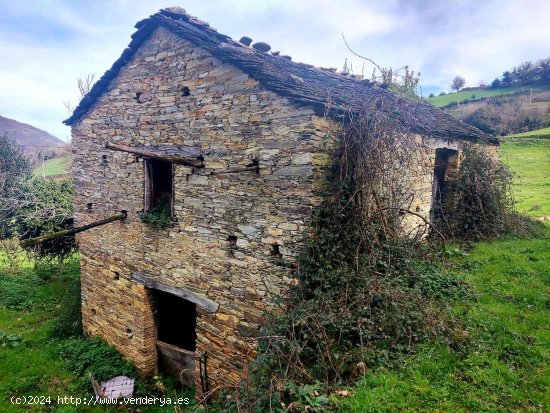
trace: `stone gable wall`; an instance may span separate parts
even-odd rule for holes
[[[328,123],[315,116],[312,110],[290,104],[288,100],[266,90],[255,80],[235,67],[225,64],[160,27],[142,46],[89,113],[73,126],[75,205],[76,226],[112,215],[117,210],[128,210],[128,219],[79,234],[82,268],[82,302],[84,330],[89,334],[102,336],[147,374],[155,372],[156,362],[154,316],[148,289],[130,279],[132,272],[143,273],[174,287],[183,287],[218,303],[218,311],[212,312],[197,307],[197,354],[209,351],[208,368],[211,387],[236,382],[247,358],[254,356],[254,336],[267,311],[273,311],[272,298],[285,292],[291,270],[280,265],[272,254],[273,244],[278,244],[283,259],[291,264],[299,249],[302,235],[308,224],[312,208],[319,200],[314,193],[314,183],[329,159],[325,148]],[[174,227],[156,230],[141,222],[138,215],[144,208],[144,165],[141,159],[127,153],[105,150],[106,142],[130,145],[187,145],[201,147],[206,169],[194,169],[177,165],[174,169]],[[254,160],[259,161],[260,171],[208,176],[209,171],[250,164]],[[237,236],[236,250],[231,251],[227,237]],[[190,96],[185,96],[184,87],[189,88]]]

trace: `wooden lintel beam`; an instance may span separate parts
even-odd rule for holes
[[[105,146],[106,149],[130,153],[140,156],[160,160],[171,162],[177,164],[200,168],[204,167],[203,161],[200,155],[180,153],[182,154],[161,153],[163,152],[148,149],[145,147],[135,147],[119,144],[107,143]]]
[[[172,294],[189,301],[211,312],[215,312],[218,310],[219,304],[214,301],[193,292],[185,288],[172,286],[137,272],[133,272],[130,279],[141,284],[148,288],[155,289]]]

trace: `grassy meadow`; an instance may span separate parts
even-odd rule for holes
[[[514,86],[514,87],[487,89],[481,89],[477,88],[469,90],[463,90],[457,93],[449,93],[445,95],[432,97],[425,99],[430,103],[437,107],[442,107],[447,105],[452,102],[461,102],[466,99],[471,99],[474,94],[476,99],[484,97],[489,97],[500,96],[529,91],[530,88],[523,86]],[[537,86],[533,88],[533,90],[541,88]]]
[[[533,138],[533,136],[544,136],[538,134],[550,133],[550,127],[536,131],[532,131],[527,134],[515,135],[504,140],[500,149],[500,156],[509,166],[514,173],[513,189],[517,204],[516,206],[519,212],[524,213],[535,218],[550,217],[550,139]]]
[[[527,138],[542,139],[546,139],[550,138],[550,127],[546,127],[548,128],[544,128],[526,132],[510,135],[506,138],[508,139],[513,138]]]
[[[79,277],[78,263],[74,260],[55,271],[56,275],[50,278],[53,269],[36,270],[24,256],[19,255],[17,259],[22,261],[18,269],[10,269],[10,262],[5,254],[0,257],[0,304],[0,331],[17,335],[21,340],[18,347],[0,347],[0,411],[5,412],[38,411],[48,411],[42,406],[20,406],[10,403],[11,396],[40,396],[75,395],[79,394],[76,383],[76,377],[64,368],[57,349],[57,344],[50,336],[51,320],[56,318],[70,279]],[[71,409],[60,409],[59,411],[71,412]],[[37,276],[38,271],[44,278]]]
[[[353,396],[339,401],[340,412],[385,412],[404,411],[429,412],[542,412],[550,409],[550,285],[550,230],[540,239],[518,240],[514,239],[478,244],[470,251],[453,249],[447,270],[458,272],[473,288],[476,298],[468,302],[452,303],[452,313],[462,321],[465,335],[463,346],[452,350],[442,343],[432,343],[421,346],[417,354],[404,359],[401,367],[394,370],[380,369],[372,372],[352,390]]]
[[[36,176],[51,176],[60,175],[68,173],[67,167],[70,157],[65,155],[64,157],[60,157],[51,159],[45,162],[44,166],[40,165],[36,167],[33,173]]]

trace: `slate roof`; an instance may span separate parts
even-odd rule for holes
[[[287,57],[257,50],[235,41],[226,35],[221,34],[204,22],[186,13],[183,9],[171,8],[162,10],[136,24],[137,31],[132,35],[132,40],[121,56],[113,65],[96,83],[74,111],[71,117],[63,122],[67,125],[72,125],[86,115],[121,69],[132,57],[140,46],[157,27],[163,26],[179,36],[206,50],[222,61],[233,64],[258,81],[267,89],[287,98],[296,104],[310,106],[322,117],[327,111],[327,101],[332,115],[349,111],[358,112],[374,107],[409,130],[431,137],[444,138],[455,138],[498,143],[498,139],[490,136],[476,128],[457,119],[427,103],[405,99],[376,84],[306,64],[293,62]]]

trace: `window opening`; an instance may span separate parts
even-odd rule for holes
[[[173,191],[173,166],[171,162],[149,159],[145,159],[145,202],[144,209],[146,212],[155,209],[168,209],[171,214],[172,209]]]

